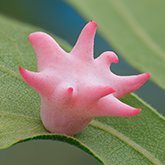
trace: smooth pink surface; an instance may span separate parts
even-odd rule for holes
[[[151,75],[150,73],[146,73],[134,76],[118,76],[112,73],[109,68],[112,63],[118,63],[118,57],[114,52],[108,51],[103,53],[96,59],[93,58],[93,52],[94,38],[97,25],[95,21],[90,21],[84,28],[81,33],[76,44],[70,53],[68,53],[61,49],[54,39],[47,34],[40,32],[33,33],[29,35],[28,39],[31,43],[37,55],[38,69],[39,72],[32,72],[20,67],[20,73],[27,83],[35,89],[41,95],[41,119],[46,129],[51,132],[73,135],[82,131],[94,117],[103,116],[114,116],[127,117],[136,115],[142,111],[123,103],[117,99],[122,97],[127,94],[134,91],[140,87]]]

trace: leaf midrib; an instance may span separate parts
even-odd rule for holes
[[[94,120],[89,124],[89,125],[98,129],[105,131],[105,132],[110,134],[126,144],[139,153],[144,157],[150,161],[152,163],[158,165],[163,165],[157,158],[141,146],[127,137],[123,134],[112,127],[111,126],[104,123],[104,124],[98,121]]]
[[[22,133],[26,133],[26,135],[29,131],[30,133],[35,130],[36,132],[36,130],[40,130],[40,126],[38,125],[36,126],[31,128],[27,130],[28,129],[23,130],[11,131],[13,132],[0,133],[0,136],[4,136],[9,135],[7,136],[15,135],[17,133],[18,134]]]
[[[41,119],[32,117],[26,116],[22,114],[17,115],[19,114],[17,114],[4,112],[2,111],[0,111],[0,115],[2,115],[15,118],[23,118],[27,120],[30,120],[41,121]]]

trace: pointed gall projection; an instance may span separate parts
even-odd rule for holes
[[[21,75],[27,83],[35,89],[35,90],[39,92],[40,85],[41,87],[44,86],[39,84],[43,83],[41,81],[41,77],[39,73],[29,71],[23,68],[19,67],[19,70]]]
[[[118,57],[117,56],[114,52],[108,51],[103,53],[95,60],[98,64],[99,65],[103,65],[101,66],[108,67],[109,68],[112,62],[113,63],[118,63]]]
[[[70,88],[67,88],[64,94],[65,99],[64,100],[64,105],[67,101],[68,103],[72,101],[73,95],[73,91],[74,91],[72,87],[68,87]]]
[[[58,44],[52,37],[45,33],[41,32],[36,32],[29,35],[28,39],[31,43],[31,44],[37,55],[38,69],[38,71],[40,71],[46,68],[50,65],[51,61],[58,61],[58,57],[59,59],[62,53],[63,54],[65,53],[64,50],[62,50]]]
[[[84,59],[87,63],[88,59],[90,62],[93,58],[93,53],[94,39],[96,31],[97,25],[98,24],[94,21],[89,21],[91,22],[87,24],[82,31],[77,41],[77,42],[74,47],[70,53],[71,54],[79,57],[76,58],[79,58]]]
[[[114,116],[127,117],[139,114],[141,110],[137,108],[137,109],[119,101],[118,99],[129,93],[134,91],[143,85],[151,75],[150,73],[146,73],[134,76],[118,76],[112,73],[109,68],[112,63],[118,63],[118,57],[114,52],[108,51],[101,54],[98,58],[94,59],[93,54],[94,38],[97,25],[95,21],[90,21],[84,28],[81,33],[76,44],[70,53],[67,53],[61,49],[54,39],[47,34],[40,32],[32,33],[28,38],[37,55],[38,67],[38,72],[32,72],[20,67],[20,73],[26,82],[40,94],[41,98],[41,119],[46,129],[51,132],[73,135],[82,131],[94,117],[109,116]]]

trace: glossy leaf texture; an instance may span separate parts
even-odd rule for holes
[[[164,74],[165,66],[165,23],[164,18],[165,12],[164,8],[165,4],[165,1],[161,0],[145,0],[141,1],[123,0],[86,0],[64,0],[73,6],[85,19],[89,20],[94,19],[98,24],[98,31],[104,38],[128,63],[141,72],[148,72],[152,73],[151,81],[153,81],[162,88],[165,89],[165,78]]]
[[[139,115],[130,118],[108,117],[97,118],[91,122],[87,128],[82,132],[74,136],[74,137],[50,133],[45,130],[41,122],[39,114],[40,108],[40,96],[29,86],[28,86],[20,75],[18,68],[21,66],[33,71],[36,71],[36,56],[30,44],[27,40],[29,34],[35,31],[41,31],[41,29],[37,28],[8,19],[0,15],[0,148],[3,149],[20,142],[35,139],[45,139],[58,140],[72,144],[80,148],[93,156],[105,165],[118,164],[133,164],[137,165],[146,164],[158,164],[156,165],[165,164],[165,119],[148,105],[134,95],[128,95],[122,99],[122,101],[132,106],[143,109]],[[69,45],[56,37],[56,39],[65,50],[69,50]]]

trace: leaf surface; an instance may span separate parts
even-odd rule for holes
[[[165,89],[165,78],[164,74],[165,66],[165,27],[164,18],[165,12],[164,8],[165,4],[165,1],[161,0],[145,0],[141,1],[123,0],[86,0],[64,0],[69,3],[85,18],[89,20],[94,19],[98,24],[98,28],[99,32],[106,40],[128,63],[141,72],[151,72],[152,74],[151,80],[153,80],[156,84]]]
[[[3,149],[20,142],[35,139],[47,139],[58,140],[72,144],[89,153],[105,165],[118,164],[126,165],[133,164],[139,165],[144,164],[158,164],[156,165],[165,164],[165,119],[148,105],[138,98],[134,94],[128,95],[121,100],[130,105],[138,108],[142,108],[143,112],[136,116],[128,118],[108,117],[97,118],[91,122],[85,130],[79,134],[73,137],[57,134],[50,133],[45,130],[40,119],[39,110],[40,112],[40,97],[31,87],[27,85],[20,75],[18,69],[20,66],[36,72],[36,56],[30,44],[27,40],[29,34],[35,31],[40,31],[41,29],[33,27],[29,25],[20,23],[16,21],[5,18],[7,17],[0,16],[0,149]],[[65,50],[69,50],[70,46],[58,38],[56,37],[57,40]]]

